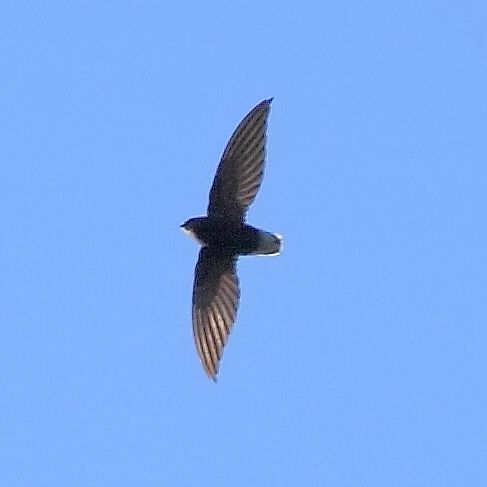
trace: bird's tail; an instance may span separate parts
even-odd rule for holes
[[[268,232],[262,230],[259,235],[259,243],[257,249],[252,253],[255,255],[265,255],[270,256],[279,254],[282,248],[282,237],[281,235]]]

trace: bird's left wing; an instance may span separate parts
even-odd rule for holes
[[[267,119],[269,114],[272,98],[261,102],[241,121],[228,142],[221,159],[210,192],[208,211],[208,217],[218,217],[237,222],[243,220],[247,209],[254,199],[260,187],[264,174]]]
[[[236,318],[240,294],[238,279],[236,272],[236,260],[235,256],[222,255],[220,251],[203,247],[200,252],[198,261],[196,265],[193,292],[192,315],[193,332],[196,348],[204,369],[208,376],[215,380],[223,350]]]

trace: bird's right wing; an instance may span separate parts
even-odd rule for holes
[[[243,220],[247,209],[254,199],[260,187],[263,177],[265,161],[266,129],[268,116],[272,99],[268,99],[259,104],[241,121],[228,142],[221,159],[210,192],[208,211],[208,217],[218,217],[237,222]]]
[[[240,294],[238,279],[236,272],[236,258],[232,256],[221,255],[221,252],[203,246],[200,252],[198,261],[196,266],[193,292],[192,315],[193,331],[196,348],[204,369],[208,376],[215,380],[223,350],[236,318]]]

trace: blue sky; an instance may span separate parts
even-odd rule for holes
[[[487,8],[482,1],[345,2],[247,2],[4,2],[0,8],[0,451],[0,484],[6,486],[175,486],[324,485],[372,487],[487,485],[487,428],[487,255]],[[276,258],[242,258],[239,263],[242,298],[238,320],[226,349],[217,385],[206,378],[195,354],[190,323],[191,288],[198,247],[178,230],[184,219],[204,213],[213,175],[226,141],[241,118],[259,101],[272,96],[266,178],[248,217],[251,224],[284,234],[284,253]]]

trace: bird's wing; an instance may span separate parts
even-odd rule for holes
[[[245,212],[254,199],[262,182],[265,162],[266,129],[268,116],[272,99],[268,99],[257,105],[240,123],[231,137],[225,149],[219,164],[210,192],[208,210],[208,217],[214,216],[233,221],[242,221],[245,216]]]
[[[236,257],[223,255],[219,252],[207,247],[203,247],[200,252],[198,261],[196,266],[193,292],[192,315],[193,331],[196,348],[202,364],[208,376],[215,380],[223,350],[236,318],[240,294],[238,279],[236,272]]]

